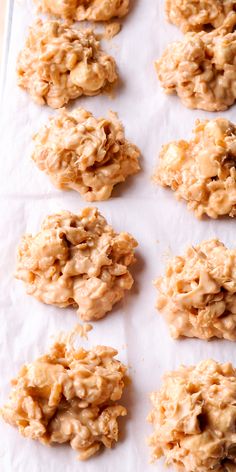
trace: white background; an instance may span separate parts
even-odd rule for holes
[[[132,270],[135,280],[134,288],[108,316],[94,325],[94,329],[89,335],[90,344],[106,344],[117,348],[121,360],[129,365],[133,383],[125,394],[123,402],[128,407],[129,415],[121,421],[121,440],[111,452],[107,450],[85,463],[76,462],[76,453],[67,446],[49,448],[20,436],[17,430],[0,421],[0,472],[74,472],[79,470],[85,472],[140,472],[163,471],[163,461],[149,465],[150,452],[145,441],[151,430],[150,425],[146,423],[146,417],[150,409],[149,393],[160,386],[163,373],[177,367],[182,363],[191,364],[210,357],[222,361],[234,361],[235,345],[231,342],[216,340],[209,343],[197,340],[173,341],[170,337],[166,325],[154,307],[156,296],[152,281],[163,272],[167,258],[172,254],[181,254],[187,245],[194,244],[211,237],[218,237],[231,247],[235,246],[235,221],[227,219],[216,221],[197,221],[193,214],[189,213],[184,203],[177,202],[170,191],[157,188],[151,183],[151,177],[161,145],[169,140],[189,138],[196,118],[207,118],[218,115],[185,109],[177,97],[165,97],[158,82],[153,64],[168,43],[182,35],[174,26],[167,24],[164,17],[164,0],[134,0],[130,13],[124,21],[122,32],[103,46],[116,58],[122,83],[114,99],[104,96],[78,99],[73,106],[84,106],[98,116],[104,116],[110,108],[117,111],[125,126],[126,136],[140,147],[142,154],[142,172],[117,188],[108,202],[97,203],[97,206],[117,231],[129,231],[138,241],[137,262]],[[28,26],[36,15],[31,0],[13,3],[10,43],[1,111],[0,200],[0,352],[0,405],[6,401],[10,386],[10,379],[16,375],[21,365],[34,359],[45,352],[52,341],[51,337],[61,331],[70,330],[78,320],[74,309],[61,309],[44,305],[26,294],[22,283],[14,279],[16,248],[22,234],[26,232],[37,232],[44,216],[62,209],[77,211],[86,204],[76,192],[62,192],[54,189],[46,176],[37,169],[30,157],[32,147],[31,136],[53,111],[46,107],[41,107],[34,104],[28,95],[16,86],[15,66],[17,53],[23,45]],[[236,111],[233,106],[225,115],[233,120]]]

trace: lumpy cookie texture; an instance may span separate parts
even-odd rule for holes
[[[129,0],[63,0],[65,1],[57,0],[35,0],[35,2],[43,13],[50,13],[62,18],[78,20],[106,21],[111,19],[114,17],[123,17],[128,13],[129,7]]]
[[[213,337],[224,338],[230,340],[236,340],[236,249],[229,249],[219,240],[213,239],[203,242],[197,246],[188,248],[183,256],[175,257],[168,262],[164,276],[158,278],[155,283],[159,293],[157,307],[164,316],[173,338],[179,338],[180,336],[195,337],[202,339],[209,339]]]
[[[236,216],[236,128],[234,124],[226,119],[219,118],[214,120],[197,121],[193,138],[189,141],[181,140],[164,145],[160,154],[159,164],[154,175],[154,181],[159,184],[165,187],[169,187],[174,191],[177,198],[182,199],[188,202],[188,208],[194,211],[195,215],[200,218],[205,214],[211,218],[217,218],[223,215]]]
[[[8,403],[1,410],[1,415],[6,422],[17,427],[20,433],[25,437],[37,440],[48,445],[70,443],[71,447],[79,453],[79,459],[84,460],[96,453],[103,445],[108,448],[112,447],[113,442],[118,440],[118,417],[126,415],[126,409],[116,402],[121,398],[125,384],[126,367],[115,358],[117,351],[112,348],[104,346],[97,346],[89,350],[74,347],[72,340],[60,338],[51,348],[48,353],[33,362],[22,367],[17,377],[13,381]]]
[[[78,313],[83,320],[96,320],[104,317],[106,313],[112,309],[113,305],[124,297],[124,293],[132,287],[133,279],[127,267],[134,262],[134,249],[137,245],[135,239],[126,232],[117,233],[112,229],[96,208],[85,208],[78,214],[73,214],[67,211],[52,215],[45,219],[40,230],[36,235],[26,234],[22,239],[18,249],[16,274],[16,278],[22,280],[25,284],[27,292],[43,302],[61,307],[74,306],[78,309]]]
[[[189,108],[202,109],[208,111],[216,111],[225,110],[234,103],[236,96],[236,68],[235,64],[236,44],[236,32],[234,31],[236,22],[236,13],[230,13],[222,26],[209,33],[203,31],[198,33],[187,33],[183,40],[174,42],[167,47],[162,56],[156,63],[156,70],[162,87],[167,94],[171,94],[176,93],[179,97],[184,105]]]
[[[177,370],[166,374],[161,389],[151,394],[151,400],[153,404],[153,409],[148,418],[149,422],[153,424],[154,432],[148,441],[153,451],[153,461],[163,456],[166,460],[166,465],[170,465],[180,472],[208,472],[212,470],[220,472],[235,472],[236,464],[235,427],[236,419],[236,371],[231,364],[220,364],[212,360],[206,360],[195,366],[186,367],[182,366]]]
[[[42,128],[34,137],[35,147],[32,157],[38,167],[48,175],[55,186],[61,189],[73,189],[77,191],[88,201],[105,200],[109,198],[114,187],[117,183],[122,182],[130,175],[140,171],[138,160],[140,153],[138,148],[125,139],[123,126],[118,120],[115,113],[110,113],[108,119],[102,118],[97,119],[89,112],[80,108],[70,112],[63,110],[57,116],[50,119],[49,124]]]
[[[53,108],[59,108],[66,104],[69,100],[77,98],[82,95],[86,95],[91,96],[99,94],[107,85],[114,83],[117,79],[117,75],[115,62],[113,58],[109,56],[101,49],[100,44],[95,35],[91,30],[79,29],[69,23],[56,21],[43,21],[38,19],[30,29],[29,34],[25,46],[18,57],[17,66],[18,85],[30,93],[35,102],[41,105],[47,104]]]
[[[236,0],[165,0],[165,7],[168,20],[172,23],[181,28],[182,32],[193,31],[200,31],[203,29],[208,29],[209,27],[216,28],[222,25],[228,14],[236,9]]]

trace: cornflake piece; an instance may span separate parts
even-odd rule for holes
[[[234,103],[236,96],[236,67],[235,63],[236,45],[236,33],[234,30],[236,23],[236,13],[230,13],[220,28],[216,29],[209,33],[203,32],[186,34],[182,41],[177,41],[169,45],[164,52],[160,60],[156,61],[156,68],[161,85],[167,94],[171,94],[176,93],[186,107],[214,111],[225,110]]]
[[[35,0],[35,2],[38,6],[40,11],[44,13],[50,13],[59,17],[81,21],[81,20],[104,21],[109,20],[114,17],[123,17],[128,13],[129,7],[129,0],[66,0],[62,1],[54,0]]]
[[[107,40],[111,39],[119,33],[121,29],[121,23],[117,22],[111,22],[107,24],[106,24],[104,32],[102,36],[102,38],[107,39]]]
[[[17,427],[20,433],[27,438],[36,439],[44,444],[51,445],[55,443],[69,443],[73,449],[79,452],[79,460],[87,459],[98,451],[102,445],[110,449],[114,441],[118,441],[118,426],[117,417],[127,415],[126,408],[116,403],[121,398],[125,384],[126,367],[120,362],[114,358],[118,353],[115,349],[104,346],[97,346],[87,351],[81,347],[75,348],[73,344],[75,333],[61,338],[52,346],[48,353],[33,362],[22,367],[17,378],[12,381],[12,388],[8,402],[1,410],[1,415],[6,422]]]
[[[88,340],[88,334],[93,328],[94,327],[90,324],[84,323],[81,325],[82,324],[77,324],[76,329],[76,334],[77,334],[82,338]]]
[[[111,195],[114,185],[125,180],[130,175],[140,171],[138,160],[140,153],[137,147],[125,139],[123,125],[118,121],[116,113],[110,113],[109,118],[96,118],[89,112],[80,108],[69,113],[64,109],[55,117],[51,117],[48,125],[41,129],[35,137],[35,149],[32,157],[38,167],[48,175],[55,186],[61,189],[73,189],[77,191],[88,201],[107,200]]]
[[[235,9],[236,5],[236,0],[165,0],[165,5],[167,17],[170,22],[180,27],[183,32],[192,31],[200,31],[206,28],[207,30],[209,27],[216,28],[222,25],[227,15]]]
[[[25,282],[27,293],[33,295],[39,300],[45,303],[65,307],[72,305],[78,308],[78,313],[84,321],[95,320],[104,317],[107,312],[111,310],[114,304],[124,297],[124,293],[132,287],[133,279],[127,267],[134,262],[134,249],[138,243],[127,233],[116,233],[107,223],[104,217],[94,208],[85,208],[78,214],[73,214],[68,211],[64,211],[47,217],[42,224],[41,231],[34,236],[27,234],[22,238],[18,251],[16,277]]]
[[[189,142],[184,140],[173,142],[163,146],[160,155],[159,163],[154,176],[154,181],[163,186],[168,186],[174,191],[177,198],[182,199],[188,202],[188,208],[194,211],[195,215],[200,218],[205,214],[212,218],[217,218],[222,215],[236,216],[236,129],[235,125],[226,119],[218,118],[219,119],[202,121],[197,120],[193,138]]]
[[[236,340],[236,250],[227,249],[217,238],[203,242],[195,247],[189,247],[183,257],[176,257],[168,262],[165,275],[156,280],[155,284],[159,292],[157,307],[163,314],[168,324],[172,338],[178,338],[182,336],[209,339],[213,337],[224,338],[230,340]]]
[[[25,47],[18,57],[17,65],[18,85],[28,91],[35,102],[41,105],[46,103],[53,108],[60,108],[70,100],[75,99],[83,94],[90,96],[97,95],[109,84],[114,83],[117,79],[116,67],[114,59],[106,54],[102,49],[92,30],[78,29],[74,26],[67,23],[61,23],[57,21],[44,21],[38,19],[30,29],[28,38]]]
[[[166,465],[173,465],[176,471],[187,472],[207,472],[211,471],[226,472],[235,471],[236,463],[236,439],[235,434],[236,412],[236,371],[230,363],[221,364],[211,360],[206,360],[195,366],[186,367],[182,365],[177,371],[169,372],[164,376],[163,385],[160,391],[151,394],[151,400],[153,404],[153,408],[147,420],[153,425],[154,432],[148,441],[153,450],[153,461],[163,456],[166,460]]]

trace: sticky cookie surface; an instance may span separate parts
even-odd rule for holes
[[[193,131],[193,138],[188,141],[183,140],[172,142],[163,146],[161,151],[158,165],[154,174],[154,181],[159,184],[165,187],[169,187],[174,191],[177,198],[186,201],[189,209],[194,211],[195,215],[200,218],[205,215],[211,218],[217,218],[223,215],[228,215],[235,218],[236,212],[236,128],[234,124],[226,119],[218,118],[214,120],[197,121],[195,129]]]
[[[62,23],[58,21],[43,21],[39,19],[30,28],[28,37],[26,41],[25,46],[18,56],[17,65],[17,69],[18,85],[27,91],[36,103],[42,105],[46,104],[53,108],[59,108],[66,104],[71,100],[75,99],[83,95],[91,96],[99,94],[109,84],[114,83],[117,79],[117,75],[115,62],[113,58],[109,56],[101,49],[100,44],[92,30],[80,29],[66,22]]]
[[[225,20],[222,26],[208,33],[203,31],[198,33],[187,33],[183,40],[177,41],[167,46],[162,56],[156,63],[156,70],[162,87],[167,94],[177,94],[185,106],[189,108],[200,109],[208,111],[218,111],[225,110],[235,102],[236,96],[235,84],[236,78],[235,56],[236,44],[236,34],[235,30],[236,20],[236,13],[231,13]]]
[[[36,5],[38,5],[40,11],[44,13],[50,13],[62,18],[71,19],[79,21],[83,20],[102,21],[106,21],[116,17],[122,17],[126,15],[129,9],[129,0],[66,0],[62,1],[54,0],[35,0]]]
[[[160,390],[151,394],[153,409],[148,418],[153,427],[154,431],[149,440],[153,453],[153,461],[164,456],[167,465],[173,466],[177,472],[208,472],[213,469],[222,472],[235,470],[236,464],[235,450],[236,394],[236,369],[229,363],[221,364],[211,360],[206,360],[195,366],[181,366],[178,370],[167,373],[164,377],[162,386]]]
[[[18,375],[12,382],[12,388],[8,401],[1,410],[1,415],[6,422],[17,427],[20,433],[27,438],[38,440],[47,445],[69,443],[73,449],[79,453],[79,459],[83,460],[87,459],[98,451],[103,446],[110,448],[114,442],[118,440],[118,417],[126,415],[126,409],[118,403],[123,393],[126,368],[122,363],[115,359],[117,351],[110,347],[102,346],[97,346],[89,350],[74,347],[71,337],[67,339],[62,337],[51,346],[48,353],[32,362],[22,366]]]
[[[72,189],[78,191],[86,201],[92,201],[105,200],[109,198],[115,185],[126,180],[128,176],[138,172],[140,168],[138,160],[140,153],[137,147],[126,140],[123,127],[116,114],[111,112],[107,118],[96,118],[89,112],[80,108],[68,113],[64,108],[57,116],[51,118],[48,124],[41,129],[34,137],[35,148],[32,157],[38,167],[48,175],[55,186],[61,189]]]
[[[40,231],[35,235],[28,234],[24,235],[18,248],[16,277],[24,282],[27,292],[46,304],[51,304],[60,307],[74,306],[83,320],[96,320],[101,318],[112,309],[113,305],[124,297],[125,292],[133,286],[133,278],[127,267],[135,261],[134,252],[137,243],[131,235],[125,232],[117,233],[107,223],[104,217],[94,208],[84,208],[80,213],[76,214],[65,211],[49,216],[44,220]]]
[[[223,243],[216,239],[212,239],[188,248],[183,256],[178,256],[170,259],[167,265],[165,275],[158,278],[156,284],[158,295],[157,307],[166,320],[171,334],[175,338],[184,337],[196,337],[202,339],[209,339],[213,337],[223,338],[234,341],[236,340],[236,250],[227,248]]]

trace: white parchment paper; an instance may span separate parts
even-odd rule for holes
[[[17,430],[0,421],[0,472],[96,472],[139,472],[164,471],[162,460],[153,465],[148,464],[150,454],[144,439],[151,433],[151,427],[145,421],[150,408],[148,393],[160,387],[162,374],[183,364],[191,364],[210,357],[220,361],[235,361],[235,343],[224,341],[207,342],[196,340],[172,341],[165,324],[154,308],[156,295],[152,282],[164,269],[167,257],[171,254],[181,254],[187,245],[194,244],[211,237],[218,237],[231,247],[236,246],[235,221],[226,219],[218,221],[197,221],[192,213],[188,212],[184,203],[177,202],[170,191],[154,187],[150,180],[161,145],[169,140],[189,138],[196,118],[212,117],[218,115],[185,109],[177,97],[168,97],[162,92],[156,76],[153,64],[168,43],[182,36],[178,30],[164,21],[164,0],[134,0],[131,11],[125,20],[120,34],[103,45],[116,59],[123,83],[113,101],[106,96],[78,99],[74,105],[85,107],[100,117],[110,109],[117,111],[125,126],[127,137],[139,146],[142,152],[142,172],[118,187],[109,201],[96,205],[117,231],[130,231],[138,241],[137,262],[133,269],[135,280],[134,288],[108,316],[94,325],[94,329],[89,335],[89,343],[110,345],[119,349],[119,358],[129,365],[133,383],[123,398],[129,412],[128,418],[121,421],[121,440],[112,451],[107,450],[85,463],[76,462],[76,453],[67,446],[49,448],[20,436]],[[1,113],[0,198],[0,368],[0,405],[6,401],[10,386],[10,379],[16,375],[20,366],[44,353],[52,341],[52,336],[63,330],[70,330],[78,320],[75,311],[71,309],[61,309],[44,305],[26,294],[22,283],[13,278],[16,248],[22,234],[26,232],[37,232],[44,216],[62,209],[75,211],[86,205],[77,193],[56,191],[46,176],[38,170],[30,158],[32,146],[31,136],[54,110],[34,104],[28,95],[16,86],[15,68],[16,56],[23,45],[28,26],[36,15],[31,0],[22,0],[11,4],[9,27],[10,43],[6,68]],[[235,106],[224,114],[235,122]]]

